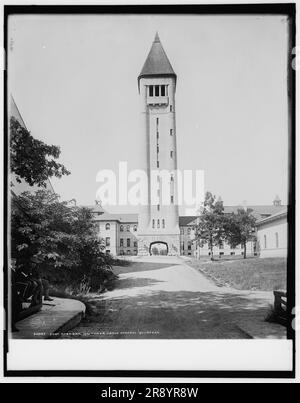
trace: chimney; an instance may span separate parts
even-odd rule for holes
[[[281,206],[281,200],[277,194],[273,202],[274,207],[275,206]]]

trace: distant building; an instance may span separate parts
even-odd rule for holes
[[[138,214],[111,214],[106,212],[99,206],[89,206],[93,209],[94,215],[94,220],[98,223],[99,235],[102,239],[106,252],[115,255],[137,255],[139,235],[138,226]],[[257,236],[260,238],[262,231],[266,231],[266,228],[272,228],[272,222],[279,222],[279,217],[281,227],[274,232],[274,238],[277,231],[278,233],[278,256],[280,255],[279,248],[283,254],[283,249],[287,249],[286,238],[284,235],[284,225],[287,226],[287,218],[281,213],[287,210],[286,206],[276,203],[276,198],[272,205],[266,205],[246,206],[253,211],[252,213],[257,220]],[[198,223],[198,216],[179,216],[180,242],[180,255],[197,257],[204,256],[209,256],[210,252],[207,245],[200,247],[195,237],[195,230]],[[214,247],[213,252],[215,256],[242,256],[244,252],[244,246],[240,245],[233,247],[224,241],[219,246]],[[259,242],[251,241],[247,242],[247,255],[255,255],[261,253],[262,257],[271,251],[264,250],[261,240]],[[224,206],[224,214],[236,213],[243,206]],[[268,229],[266,235],[269,240],[269,247],[271,250],[271,236],[272,230]]]
[[[287,211],[287,207],[282,208],[277,212],[257,222],[257,235],[260,252],[260,257],[287,257],[288,234]]]

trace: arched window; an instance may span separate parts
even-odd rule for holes
[[[106,223],[105,228],[106,230],[110,230],[110,223]]]
[[[160,220],[158,218],[157,223],[157,228],[160,228]]]
[[[276,248],[279,248],[279,235],[277,231],[275,234],[275,236]]]
[[[135,233],[137,230],[137,225],[134,225],[133,229]]]
[[[165,219],[162,219],[162,228],[165,228]]]
[[[130,225],[127,225],[127,232],[130,232]]]
[[[120,232],[123,232],[124,228],[123,225],[120,225]]]
[[[155,226],[155,220],[153,218],[152,223],[152,227],[154,230]]]
[[[267,246],[267,237],[268,236],[264,235],[264,247],[266,250]]]

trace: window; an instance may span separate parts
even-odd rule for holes
[[[127,225],[127,232],[130,232],[130,225]]]
[[[137,246],[137,241],[134,241],[134,248],[138,247]]]
[[[110,223],[106,223],[105,228],[106,230],[110,230]]]
[[[277,232],[276,231],[275,236],[276,248],[279,248],[279,236]]]
[[[106,254],[110,254],[110,250],[106,250]]]
[[[123,225],[120,225],[120,232],[123,232],[124,228]]]
[[[219,243],[219,247],[220,249],[224,249],[224,242],[221,240]]]
[[[149,96],[152,97],[153,97],[153,86],[151,86],[153,85],[149,86]]]
[[[188,235],[192,234],[191,233],[191,229],[192,228],[188,227],[187,232]]]
[[[133,229],[135,233],[137,230],[137,225],[134,225]]]
[[[158,203],[157,207],[157,211],[160,211],[160,205]]]
[[[124,245],[124,239],[122,238],[120,238],[120,247],[123,247]]]
[[[159,168],[159,161],[157,161],[157,168]]]
[[[130,247],[130,238],[127,238],[127,247]]]
[[[173,129],[170,129],[170,134],[172,137],[173,133]]]
[[[232,257],[233,256],[235,255],[235,252],[232,252],[230,253]]]
[[[157,153],[159,153],[159,146],[157,146]]]
[[[158,128],[159,122],[159,118],[156,118],[156,124]]]
[[[158,218],[157,223],[157,228],[160,228],[160,220]]]
[[[264,235],[264,247],[266,250],[267,246],[267,237],[268,236]]]
[[[174,175],[172,173],[170,178],[171,182],[174,182]]]
[[[157,84],[155,87],[155,96],[158,97],[159,95],[159,87]]]
[[[181,248],[184,252],[184,241],[181,246]]]
[[[191,242],[189,240],[188,245],[188,250],[191,250]]]
[[[110,246],[110,237],[106,237],[106,246]]]
[[[170,158],[173,158],[173,151],[170,151]]]
[[[131,251],[129,250],[127,250],[127,255],[131,255]]]
[[[172,110],[172,105],[170,105],[170,112],[172,112],[173,108]]]
[[[153,218],[152,223],[152,227],[154,230],[155,226],[155,220]]]
[[[171,204],[174,204],[174,197],[175,196],[171,195],[171,199],[169,200],[171,200]]]
[[[162,219],[162,228],[165,228],[165,219]]]
[[[165,96],[165,87],[163,84],[161,87],[161,96]]]

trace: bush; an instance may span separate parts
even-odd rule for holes
[[[113,260],[111,256],[103,253],[101,240],[97,234],[91,211],[87,208],[74,206],[67,202],[60,202],[57,196],[46,190],[39,190],[35,193],[24,192],[19,196],[14,196],[12,200],[11,219],[12,256],[16,261],[17,268],[27,271],[36,268],[40,271],[41,276],[49,280],[52,285],[64,285],[69,286],[80,293],[83,290],[102,291],[106,284],[115,278],[110,266]]]

